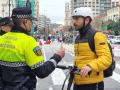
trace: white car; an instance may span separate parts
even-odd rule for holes
[[[115,36],[113,35],[108,35],[108,40],[110,43],[114,43],[115,41]]]
[[[111,44],[113,52],[115,57],[120,57],[120,42],[115,42],[117,43]]]
[[[108,41],[112,44],[119,44],[120,42],[120,36],[109,35],[108,37]]]
[[[115,42],[116,44],[120,44],[120,36],[115,36]]]

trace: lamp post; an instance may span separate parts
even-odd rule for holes
[[[10,0],[9,1],[9,5],[8,3],[9,7],[9,18],[10,16],[10,9],[11,7]]]
[[[3,9],[2,10],[3,16],[4,18],[4,13],[5,9],[4,11],[5,4],[2,4]]]

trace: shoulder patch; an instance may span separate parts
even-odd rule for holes
[[[37,56],[41,56],[42,54],[42,52],[39,46],[36,46],[33,50],[33,51]]]

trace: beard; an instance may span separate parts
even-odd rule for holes
[[[31,32],[31,29],[27,29],[27,32]]]
[[[74,23],[75,30],[78,31],[83,28],[83,25],[79,26]]]
[[[28,32],[31,32],[32,28],[26,28],[27,33]]]

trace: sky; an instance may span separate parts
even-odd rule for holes
[[[58,23],[63,24],[64,23],[65,9],[65,2],[68,2],[70,0],[39,0],[39,14],[41,15],[45,15],[49,18],[51,19],[52,23]]]

